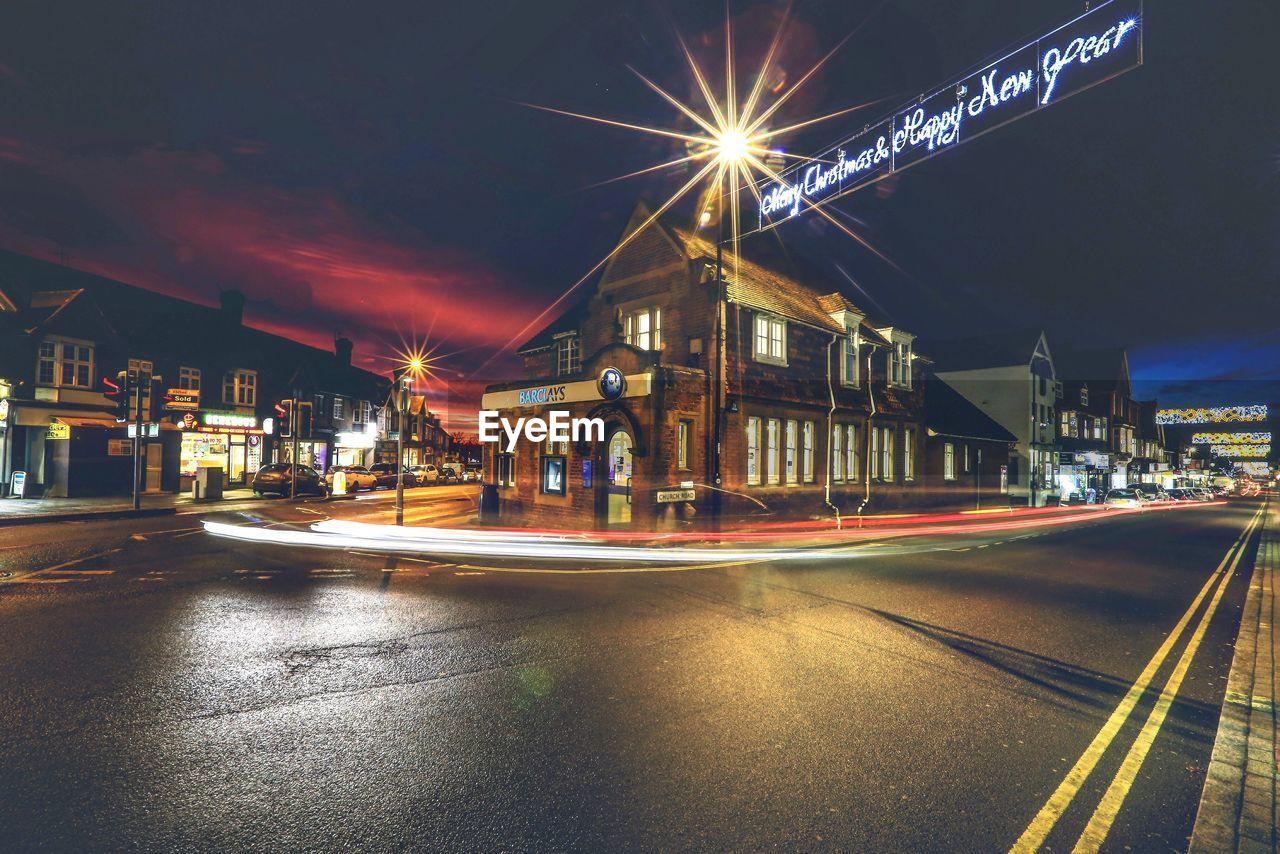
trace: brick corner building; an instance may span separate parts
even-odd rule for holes
[[[604,440],[519,445],[510,455],[493,443],[485,444],[485,468],[498,486],[503,521],[567,527],[664,527],[701,518],[718,509],[727,517],[799,518],[855,514],[911,505],[920,486],[919,461],[924,448],[921,358],[913,352],[913,333],[877,323],[833,286],[806,275],[804,282],[751,260],[726,261],[718,280],[716,243],[697,230],[666,219],[650,226],[609,261],[591,294],[519,348],[527,378],[488,387],[483,407],[511,420],[562,410],[574,417],[603,419]],[[610,400],[597,381],[608,367],[626,377],[620,397]],[[633,212],[627,235],[649,217],[643,203]]]

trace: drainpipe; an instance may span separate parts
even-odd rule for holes
[[[867,361],[866,384],[870,409],[866,424],[866,454],[864,466],[865,486],[864,498],[858,508],[859,526],[862,527],[862,515],[870,499],[871,485],[871,444],[873,425],[873,420],[877,412],[873,391],[872,358],[874,351],[874,345],[869,345]]]
[[[827,380],[830,405],[826,422],[826,440],[827,448],[825,472],[824,502],[834,513],[838,529],[842,529],[842,521],[839,509],[831,501],[832,442],[833,438],[833,417],[836,407],[832,371],[832,347],[836,342],[838,336],[834,333],[827,349]]]

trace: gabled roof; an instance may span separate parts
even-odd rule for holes
[[[934,378],[925,383],[925,420],[927,428],[940,435],[1005,442],[1015,442],[1017,438],[944,381]]]
[[[1092,349],[1077,349],[1064,347],[1059,349],[1056,361],[1059,376],[1067,380],[1092,384],[1127,383],[1128,379],[1127,358],[1125,348],[1115,347]]]
[[[1024,329],[1009,332],[954,339],[929,339],[925,348],[930,354],[940,371],[960,371],[1023,365],[1030,366],[1040,345],[1043,334],[1040,329]],[[1056,370],[1057,359],[1055,355],[1054,362]]]
[[[582,299],[566,311],[526,342],[518,347],[516,351],[519,355],[538,351],[553,345],[557,337],[563,333],[577,331],[586,315],[589,301],[589,296]]]

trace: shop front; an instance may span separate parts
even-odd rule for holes
[[[323,440],[299,440],[295,442],[287,438],[282,438],[277,448],[276,461],[282,463],[289,463],[293,461],[296,447],[298,460],[304,465],[308,466],[323,474],[327,472],[330,464],[330,447],[328,442]]]
[[[1113,485],[1116,474],[1110,454],[1092,451],[1060,454],[1057,480],[1061,504],[1101,502]]]
[[[180,489],[187,491],[200,468],[219,467],[223,473],[225,485],[232,486],[246,486],[263,463],[264,432],[256,416],[227,412],[202,411],[185,413],[177,424],[182,432],[180,456]]]
[[[334,449],[334,464],[338,466],[361,466],[366,467],[373,464],[373,453],[377,440],[376,428],[357,431],[341,431],[335,434]]]

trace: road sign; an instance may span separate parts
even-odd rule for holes
[[[877,122],[870,123],[810,160],[799,163],[779,175],[781,180],[765,179],[756,186],[757,221],[751,231],[772,228],[809,208],[822,205],[955,146],[1082,91],[1140,65],[1143,57],[1142,0],[1109,0],[1030,43],[1007,52],[998,59],[903,106]]]
[[[685,489],[657,490],[656,495],[656,503],[667,503],[690,502],[695,500],[695,490],[691,488]]]
[[[46,436],[46,440],[69,440],[71,436],[71,426],[54,418],[47,427]]]

